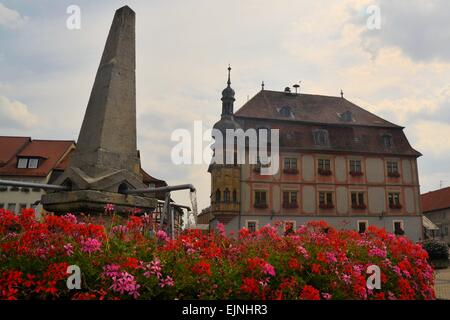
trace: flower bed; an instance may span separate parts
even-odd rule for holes
[[[311,222],[286,236],[281,236],[275,226],[266,226],[254,233],[242,228],[237,235],[226,236],[222,225],[215,232],[203,233],[196,231],[185,232],[175,240],[169,240],[162,230],[151,236],[153,222],[148,216],[132,217],[126,221],[115,216],[109,217],[105,226],[78,222],[75,216],[68,214],[64,216],[44,216],[41,222],[34,221],[34,212],[25,209],[20,217],[0,209],[0,299],[362,299],[434,299],[433,271],[427,262],[427,253],[421,246],[412,243],[404,237],[397,237],[382,230],[371,227],[362,235],[355,231],[338,231],[330,227],[324,222]],[[79,265],[82,274],[81,290],[68,290],[66,285],[68,265]],[[381,268],[381,289],[368,289],[366,285],[366,267],[373,264]]]

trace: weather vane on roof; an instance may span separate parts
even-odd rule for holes
[[[295,93],[297,94],[299,90],[301,82],[300,80],[298,84],[294,84],[293,87],[295,89]]]

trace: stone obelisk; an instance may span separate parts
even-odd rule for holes
[[[69,167],[65,171],[54,183],[69,186],[71,191],[55,192],[43,196],[42,202],[46,210],[58,212],[70,211],[74,212],[81,211],[102,211],[106,203],[114,204],[125,211],[131,207],[145,208],[154,208],[157,200],[142,196],[134,196],[122,194],[125,189],[145,189],[140,172],[140,160],[136,145],[136,84],[135,69],[136,65],[135,40],[135,13],[129,6],[124,6],[116,11],[109,33],[91,93],[77,143],[77,147],[72,156]]]

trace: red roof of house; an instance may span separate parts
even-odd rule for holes
[[[273,119],[297,121],[302,121],[310,123],[333,124],[341,125],[345,124],[384,127],[399,128],[399,126],[385,120],[354,104],[346,99],[341,97],[307,94],[299,94],[265,90],[261,90],[251,99],[242,106],[234,115],[238,117],[267,118]],[[292,112],[290,117],[283,116],[279,111],[284,107],[289,107]],[[347,112],[351,113],[351,121],[347,122],[343,122],[342,115]]]
[[[18,150],[17,147],[18,143],[14,141],[18,138],[12,137],[3,137],[0,141],[0,149],[4,155],[12,155],[7,162],[0,166],[0,176],[34,176],[43,177],[48,175],[51,171],[57,167],[59,163],[63,160],[63,156],[74,146],[75,142],[73,141],[49,140],[32,140],[29,138]],[[28,168],[22,169],[17,168],[17,161],[18,157],[37,157],[41,159],[38,168],[32,169]]]
[[[12,137],[0,136],[0,167],[4,165],[16,155],[25,145],[31,141],[31,137]]]
[[[273,129],[279,129],[280,139],[280,146],[282,150],[294,152],[307,151],[319,151],[365,153],[393,155],[402,155],[418,157],[420,153],[411,147],[403,131],[403,127],[391,123],[371,113],[341,97],[336,97],[305,94],[299,94],[262,90],[240,108],[235,114],[235,119],[243,129],[263,127]],[[314,132],[325,129],[328,133],[329,142],[323,146],[314,142]],[[390,136],[392,140],[391,147],[386,147],[383,142],[383,136]],[[283,108],[287,108],[288,112],[283,112]]]
[[[445,188],[434,191],[430,192],[421,195],[422,211],[425,213],[442,209],[450,208],[450,187]]]
[[[57,170],[63,171],[69,166],[71,157],[72,156],[75,149],[75,148],[71,150],[70,150],[68,154],[58,163],[54,169]]]
[[[149,174],[143,169],[141,167],[141,173],[143,176],[143,182],[146,184],[155,184],[156,187],[160,187],[167,186],[167,183],[163,180],[162,180],[155,178]]]

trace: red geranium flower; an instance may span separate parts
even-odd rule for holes
[[[198,262],[192,267],[192,271],[195,273],[200,275],[203,274],[211,275],[212,274],[210,265],[207,261],[203,260],[202,260]]]
[[[314,287],[309,285],[305,285],[302,290],[300,295],[300,299],[305,300],[320,300],[320,294],[319,290],[315,289]]]
[[[257,280],[253,278],[244,278],[242,281],[241,290],[246,293],[251,294],[259,294],[259,289]]]

